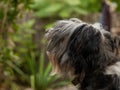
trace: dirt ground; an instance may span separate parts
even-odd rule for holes
[[[53,90],[77,90],[77,88],[75,86],[71,85],[67,86],[66,86],[55,89]]]

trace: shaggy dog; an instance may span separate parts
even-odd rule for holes
[[[120,90],[120,60],[118,56],[117,57],[118,51],[118,47],[120,43],[120,41],[119,37],[115,37],[111,35],[112,34],[106,31],[105,31],[99,23],[91,24],[86,23],[78,19],[74,18],[73,18],[69,20],[61,20],[55,23],[53,27],[49,29],[45,36],[48,41],[47,53],[48,57],[49,58],[53,65],[53,74],[57,73],[65,76],[70,78],[72,81],[72,83],[78,87],[78,90]]]

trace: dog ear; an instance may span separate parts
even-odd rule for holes
[[[103,38],[102,39],[102,35],[98,29],[97,31],[94,27],[85,25],[84,26],[78,27],[73,34],[70,39],[70,44],[69,44],[71,51],[73,51],[78,54],[82,53],[86,53],[84,54],[89,53],[95,52],[96,53],[98,51]]]

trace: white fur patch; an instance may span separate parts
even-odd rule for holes
[[[66,53],[62,56],[61,63],[62,64],[64,64],[68,59],[68,54]]]
[[[115,64],[110,66],[106,68],[106,70],[105,74],[115,74],[119,76],[120,76],[120,62],[119,62],[115,63]]]
[[[92,26],[97,29],[103,29],[103,28],[102,24],[98,23],[94,23]]]

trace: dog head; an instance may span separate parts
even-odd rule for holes
[[[47,52],[48,57],[52,63],[53,65],[53,73],[60,73],[63,75],[70,76],[70,78],[77,76],[83,76],[87,68],[88,70],[88,65],[86,64],[94,63],[95,65],[94,61],[88,61],[84,59],[89,55],[94,55],[99,54],[105,51],[115,52],[116,46],[115,44],[116,40],[111,34],[103,29],[101,25],[97,23],[95,24],[89,24],[82,21],[78,19],[74,18],[73,18],[69,20],[61,20],[55,23],[55,25],[51,28],[48,31],[45,36],[48,41],[48,45]]]

